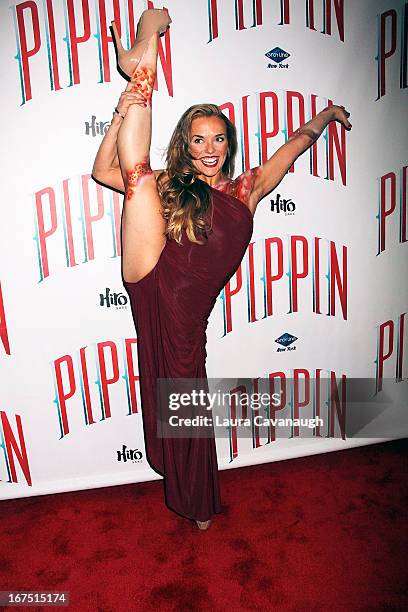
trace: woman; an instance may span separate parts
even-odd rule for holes
[[[124,285],[129,293],[138,340],[138,354],[143,418],[147,458],[151,466],[164,477],[165,496],[168,507],[183,516],[195,520],[201,530],[209,527],[213,515],[221,511],[214,435],[168,438],[157,434],[156,379],[206,379],[205,359],[206,331],[208,317],[219,293],[239,266],[252,235],[253,218],[258,202],[277,186],[298,156],[310,147],[330,121],[336,120],[351,129],[344,107],[334,106],[325,109],[300,129],[263,165],[249,170],[232,180],[237,142],[234,126],[215,104],[194,105],[183,114],[172,135],[168,149],[166,170],[151,170],[149,162],[152,114],[151,100],[156,71],[159,35],[166,31],[171,21],[166,10],[150,9],[142,14],[135,43],[129,51],[123,50],[114,22],[112,27],[118,51],[119,68],[131,79],[113,114],[112,122],[97,153],[92,174],[96,180],[125,194],[122,231],[122,258]]]

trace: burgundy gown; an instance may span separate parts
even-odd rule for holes
[[[129,295],[138,341],[138,359],[146,454],[150,466],[164,477],[165,500],[168,507],[183,516],[191,519],[205,521],[221,510],[215,437],[169,439],[157,436],[156,378],[206,378],[206,330],[209,316],[220,292],[239,266],[252,236],[253,226],[252,213],[242,201],[233,196],[212,187],[212,205],[206,215],[213,220],[204,246],[190,241],[183,230],[182,247],[173,239],[168,239],[155,267],[138,282],[123,282]]]

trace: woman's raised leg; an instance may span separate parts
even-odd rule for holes
[[[159,34],[153,34],[150,38],[144,53],[132,75],[127,90],[141,91],[146,99],[146,107],[135,104],[129,107],[118,133],[117,144],[119,161],[125,188],[125,193],[122,228],[122,259],[124,280],[128,282],[137,282],[147,275],[156,264],[165,245],[165,220],[162,215],[162,208],[154,173],[150,167],[150,153],[152,122],[152,94],[156,74]]]

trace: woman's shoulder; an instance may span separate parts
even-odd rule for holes
[[[229,178],[225,178],[217,184],[216,188],[219,190],[240,200],[245,204],[248,205],[248,201],[252,190],[253,182],[253,170],[249,170],[242,173],[234,179]]]

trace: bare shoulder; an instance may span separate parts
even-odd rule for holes
[[[231,194],[240,200],[249,208],[250,212],[254,215],[259,199],[254,188],[255,180],[258,173],[258,166],[245,171],[238,176],[232,181],[231,190]]]

